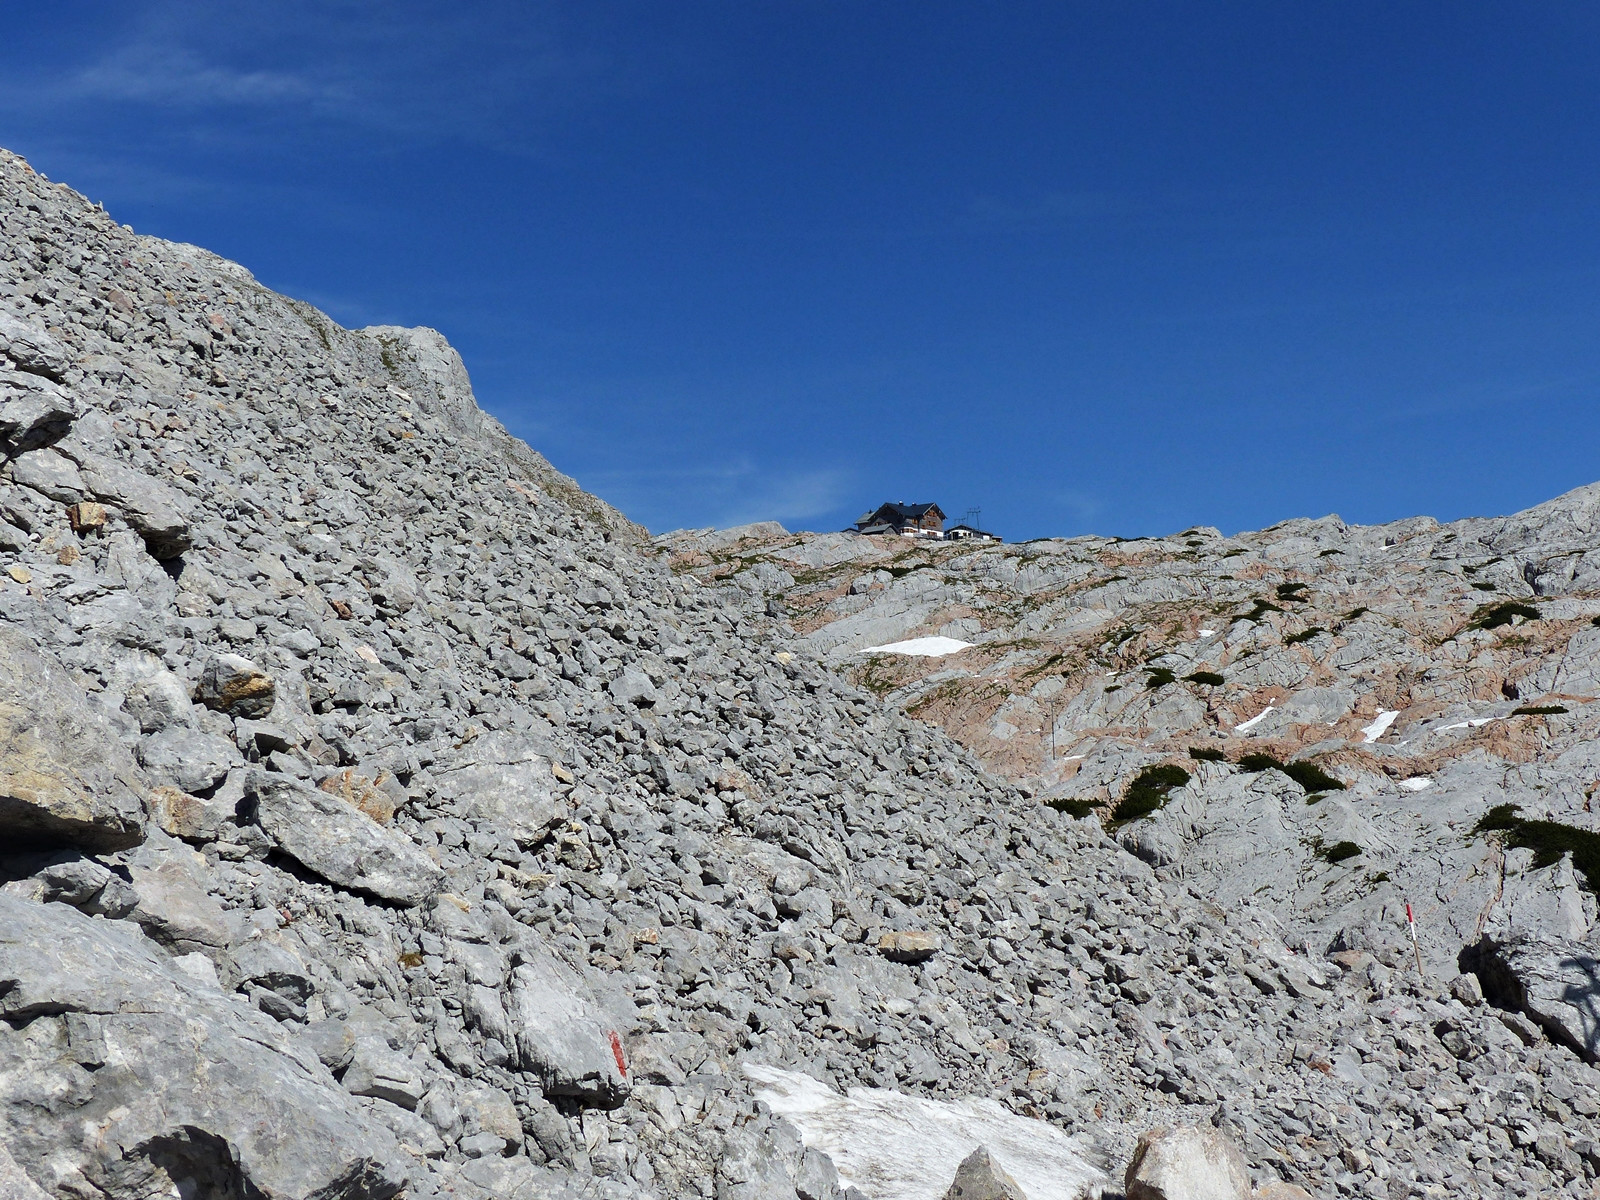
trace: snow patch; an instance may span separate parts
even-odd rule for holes
[[[1197,631],[1200,638],[1209,638],[1215,636],[1217,631],[1209,629],[1201,629]]]
[[[887,653],[931,657],[938,657],[952,654],[971,647],[974,644],[943,636],[929,636],[865,648],[856,653],[861,654]]]
[[[1376,743],[1392,725],[1399,714],[1398,711],[1380,710],[1374,722],[1360,730],[1364,735],[1363,744],[1371,744]]]
[[[1276,705],[1269,705],[1263,712],[1252,718],[1234,727],[1236,732],[1245,732],[1252,728],[1267,717],[1271,713],[1275,710]]]
[[[755,1096],[799,1129],[804,1145],[826,1152],[836,1165],[841,1187],[854,1187],[875,1200],[943,1200],[960,1162],[979,1146],[986,1146],[995,1162],[1014,1177],[1030,1200],[1080,1200],[1091,1185],[1105,1182],[1105,1176],[1083,1159],[1078,1143],[1049,1124],[1013,1114],[993,1100],[974,1098],[945,1103],[885,1089],[854,1087],[844,1096],[806,1075],[748,1062],[742,1070],[757,1085]]]
[[[1399,781],[1399,786],[1405,790],[1419,792],[1432,786],[1434,781],[1427,777],[1414,777]]]

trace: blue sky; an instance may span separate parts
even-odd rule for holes
[[[653,529],[776,518],[795,528],[838,528],[882,499],[935,500],[1014,538],[1085,533],[1154,534],[1209,523],[1230,531],[1334,511],[1353,521],[1508,512],[1600,478],[1600,8],[1578,4],[1150,3],[655,0],[651,3],[98,2],[7,5],[0,73],[0,141],[144,232],[206,245],[347,324],[435,325],[464,353],[482,404],[566,471]]]

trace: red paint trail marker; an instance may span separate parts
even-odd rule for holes
[[[610,1044],[620,1073],[625,1080],[628,1074],[622,1047],[618,1033],[610,1030],[609,1037]]]

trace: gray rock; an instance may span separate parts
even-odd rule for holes
[[[118,923],[92,920],[65,906],[36,904],[0,893],[0,1057],[0,1141],[32,1177],[62,1195],[96,1190],[113,1197],[144,1195],[133,1181],[204,1194],[229,1194],[243,1188],[266,1197],[346,1196],[382,1200],[402,1188],[407,1172],[389,1132],[365,1119],[315,1060],[302,1059],[272,1026],[216,994],[197,987],[134,929]],[[116,1054],[87,1069],[78,1061],[90,1052],[71,1022]]]
[[[0,1142],[0,1196],[7,1200],[50,1200],[49,1196],[26,1174],[7,1149],[4,1144]]]
[[[35,374],[61,383],[71,363],[71,356],[58,340],[47,331],[4,312],[0,312],[0,356],[10,360],[19,370]]]
[[[510,1018],[515,1029],[520,1066],[537,1077],[546,1096],[568,1096],[607,1106],[622,1102],[632,1089],[622,1042],[623,1032],[577,973],[546,952],[535,951],[512,972]]]
[[[138,757],[148,779],[155,784],[168,786],[190,794],[209,792],[223,782],[234,769],[242,765],[243,759],[232,741],[219,735],[209,734],[181,725],[169,724],[139,743]]]
[[[379,1098],[409,1110],[415,1109],[426,1091],[422,1078],[410,1059],[395,1052],[376,1038],[358,1037],[350,1061],[342,1078],[345,1089],[353,1095]]]
[[[551,759],[530,741],[511,734],[497,732],[481,736],[463,748],[461,756],[435,773],[435,792],[441,798],[454,801],[463,814],[502,833],[523,847],[541,841],[565,811],[557,795]]]
[[[130,526],[141,535],[151,555],[159,561],[181,556],[191,545],[189,503],[178,492],[159,480],[105,456],[62,442],[62,452],[75,463],[86,491],[96,500],[116,507]]]
[[[195,698],[206,707],[238,717],[260,720],[272,713],[276,698],[276,683],[270,675],[248,659],[231,653],[219,653],[211,656],[205,663]]]
[[[65,436],[78,414],[78,407],[64,390],[48,380],[32,374],[0,371],[0,454],[11,457],[47,446]]]
[[[256,771],[247,774],[243,791],[251,818],[280,850],[329,882],[406,906],[416,906],[437,891],[444,876],[439,867],[409,840],[395,830],[380,825],[342,799],[283,776]]]
[[[143,837],[145,813],[140,794],[144,786],[137,768],[109,725],[59,665],[41,652],[36,642],[16,627],[0,627],[0,831],[11,845],[66,844],[111,851],[137,844]]]
[[[1502,944],[1487,938],[1462,954],[1463,964],[1480,981],[1483,995],[1498,1007],[1525,1014],[1540,1025],[1549,1036],[1571,1048],[1589,1062],[1600,1061],[1600,950],[1591,943],[1518,938]]]
[[[1141,1135],[1124,1177],[1127,1200],[1250,1200],[1249,1169],[1240,1151],[1217,1130],[1203,1127],[1181,1126],[1155,1128]]]
[[[992,1160],[987,1148],[980,1146],[962,1161],[951,1184],[944,1194],[944,1200],[1028,1200],[1013,1177]]]

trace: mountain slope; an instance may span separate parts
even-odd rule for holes
[[[1201,1123],[1238,1141],[1257,1184],[1290,1179],[1324,1195],[1547,1194],[1593,1175],[1594,1070],[1519,1016],[1478,1005],[1467,976],[1448,991],[1389,957],[1328,959],[1261,908],[1213,899],[988,773],[956,742],[840,677],[785,623],[672,569],[636,529],[478,411],[461,361],[432,330],[345,330],[204,251],[135,236],[79,196],[0,156],[0,566],[0,1181],[56,1197],[712,1196],[939,1195],[980,1140],[1009,1174],[1096,1189],[1151,1125]],[[923,1114],[888,1141],[845,1105]]]

